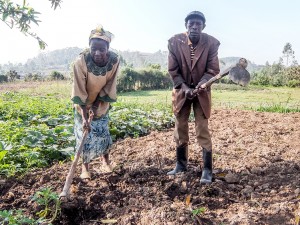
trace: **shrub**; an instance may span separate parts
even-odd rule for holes
[[[0,75],[0,83],[8,82],[8,77],[4,75]]]
[[[293,79],[300,80],[300,66],[294,66],[292,67],[291,67],[287,69],[286,69],[285,73],[288,78]]]
[[[34,81],[40,81],[44,80],[41,74],[40,73],[36,73],[32,74],[33,73],[29,73],[25,75],[24,80],[25,82]]]
[[[277,87],[284,86],[286,82],[284,76],[280,75],[276,76],[274,76],[272,80],[271,85]]]
[[[10,82],[14,82],[16,79],[20,79],[20,75],[16,72],[18,71],[12,70],[11,70],[7,72],[6,75],[8,79]]]
[[[57,71],[52,71],[49,76],[49,80],[64,80],[65,78],[63,74]]]
[[[132,68],[128,67],[125,67],[122,71],[121,69],[121,73],[118,78],[118,83],[117,88],[118,86],[118,91],[129,91],[136,90],[139,84],[138,79],[139,81],[139,75],[137,71]]]
[[[264,85],[266,86],[271,84],[271,79],[272,81],[271,77],[265,74],[261,73],[257,74],[254,78],[253,76],[253,80],[252,83],[255,84]]]
[[[118,91],[123,91],[144,90],[163,89],[167,88],[172,87],[172,83],[167,72],[166,71],[162,71],[155,66],[151,66],[151,67],[144,69],[138,70],[138,71],[132,68],[128,67],[124,68],[121,72],[120,76],[118,78]]]
[[[300,87],[300,80],[290,80],[287,82],[287,86],[290,87],[294,87],[292,88],[299,87]]]

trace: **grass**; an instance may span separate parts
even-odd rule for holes
[[[242,109],[258,111],[277,112],[300,112],[300,88],[277,87],[263,87],[255,86],[243,87],[235,85],[221,84],[214,84],[212,87],[212,100],[214,109],[227,108]],[[118,102],[114,103],[116,106],[121,105],[136,108],[140,106],[149,110],[157,108],[160,109],[171,110],[171,103],[172,99],[171,94],[171,90],[155,90],[153,91],[138,91],[118,94]],[[30,95],[39,96],[51,96],[56,97],[59,99],[70,99],[71,87],[71,83],[67,81],[60,81],[55,82],[37,82],[27,83],[21,82],[14,84],[0,84],[0,92],[14,91]]]
[[[120,103],[120,104],[127,105],[130,107],[138,107],[142,105],[144,109],[149,110],[157,109],[162,110],[166,110],[171,111],[171,90],[153,90],[151,91],[141,91],[125,93],[119,93],[118,96],[118,102],[114,104],[116,105]]]
[[[235,86],[234,89],[229,89],[227,88],[233,85],[214,85],[212,93],[213,108],[232,108],[252,110],[256,111],[277,112],[285,113],[290,112],[300,112],[300,88],[274,87],[264,87],[252,86],[244,88],[244,87]]]

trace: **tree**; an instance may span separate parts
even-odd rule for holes
[[[0,75],[0,83],[8,82],[8,80],[7,76],[4,75]]]
[[[49,76],[49,79],[52,80],[64,80],[65,78],[63,74],[57,71],[52,71]]]
[[[16,79],[20,79],[20,75],[14,70],[11,70],[7,72],[6,75],[8,79],[10,82],[14,82]]]
[[[298,61],[295,59],[294,59],[291,64],[291,66],[298,66]]]
[[[24,76],[24,81],[26,82],[35,81],[39,81],[43,80],[43,78],[41,74],[40,73],[36,73],[32,74],[33,73],[29,73]]]
[[[36,11],[26,3],[26,0],[23,0],[23,4],[22,5],[14,3],[10,0],[0,0],[0,20],[1,20],[10,28],[17,27],[21,32],[34,38],[37,40],[41,49],[45,49],[46,45],[47,45],[37,34],[32,32],[31,29],[30,24],[32,23],[36,23],[34,24],[39,25],[38,14],[41,14],[40,13]],[[49,0],[51,3],[54,10],[59,6],[62,0]]]
[[[290,61],[294,61],[295,60],[294,51],[292,49],[292,45],[290,43],[286,43],[285,45],[282,54],[283,52],[283,58],[286,58],[286,66],[289,66],[290,62]]]

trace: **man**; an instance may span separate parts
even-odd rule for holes
[[[218,40],[202,31],[205,27],[206,20],[204,14],[198,11],[193,11],[186,16],[185,21],[187,32],[178,34],[169,39],[168,44],[169,51],[168,64],[168,70],[174,85],[172,96],[173,111],[175,116],[175,129],[174,136],[176,144],[176,167],[171,171],[167,175],[174,175],[179,172],[187,171],[189,134],[188,133],[188,121],[192,106],[194,111],[195,120],[196,136],[198,144],[202,147],[204,165],[201,178],[200,183],[212,183],[212,145],[211,138],[208,127],[208,122],[211,112],[211,93],[210,88],[202,89],[201,85],[220,72],[218,56],[218,48],[220,44]]]

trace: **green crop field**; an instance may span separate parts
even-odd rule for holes
[[[55,82],[25,83],[21,83],[0,85],[0,176],[6,177],[24,173],[33,168],[49,166],[56,161],[68,160],[74,152],[73,119],[72,105],[70,100],[71,84],[67,82]],[[119,93],[118,102],[113,104],[110,114],[110,131],[114,140],[126,137],[137,137],[148,134],[152,130],[159,130],[173,126],[174,121],[171,109],[171,90],[158,90],[154,91],[140,91],[124,93]],[[215,84],[213,88],[212,96],[213,100],[213,108],[233,108],[237,109],[276,112],[300,112],[300,89],[285,88],[251,87],[245,88],[232,85]]]

